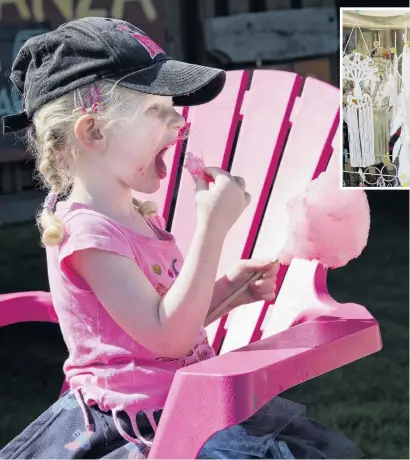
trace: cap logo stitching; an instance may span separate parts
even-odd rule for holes
[[[161,53],[165,54],[161,47],[155,43],[152,39],[145,35],[140,34],[131,30],[127,25],[122,25],[117,27],[117,30],[121,32],[129,31],[131,36],[137,40],[149,53],[152,59],[157,55]]]

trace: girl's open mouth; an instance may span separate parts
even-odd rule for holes
[[[161,178],[159,179],[164,179],[167,175],[167,167],[163,157],[167,150],[167,148],[164,148],[156,155],[155,160],[155,168],[157,175]]]

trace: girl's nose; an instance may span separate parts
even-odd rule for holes
[[[175,110],[175,112],[170,122],[170,125],[172,129],[178,131],[182,129],[185,125],[186,123],[184,117],[177,112]]]

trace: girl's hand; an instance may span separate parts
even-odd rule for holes
[[[251,196],[246,190],[246,184],[243,178],[238,176],[233,176],[219,168],[215,167],[209,167],[204,169],[205,174],[211,178],[213,182],[211,184],[202,178],[197,177],[195,180],[196,184],[196,193],[197,219],[199,227],[205,228],[209,230],[215,231],[224,237],[242,213],[251,200]]]
[[[219,282],[223,283],[224,287],[224,294],[226,299],[228,297],[249,280],[255,273],[259,273],[263,276],[255,281],[249,283],[248,288],[237,298],[233,302],[230,306],[232,308],[242,305],[251,303],[262,300],[267,301],[271,301],[275,299],[276,279],[280,264],[269,260],[252,259],[248,260],[240,260]]]
[[[235,265],[228,273],[217,281],[215,285],[213,294],[207,317],[205,321],[205,326],[220,318],[238,306],[251,303],[262,300],[265,301],[271,301],[275,298],[276,278],[280,264],[264,260],[250,259],[252,260],[242,260]],[[230,303],[228,298],[235,293],[253,277],[256,273],[260,273],[261,277],[255,281],[248,283],[247,287],[238,297],[234,297]]]

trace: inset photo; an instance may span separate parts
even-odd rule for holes
[[[341,12],[341,73],[343,131],[342,142],[342,187],[387,188],[401,189],[410,187],[410,8],[373,8],[353,9],[343,8]]]

